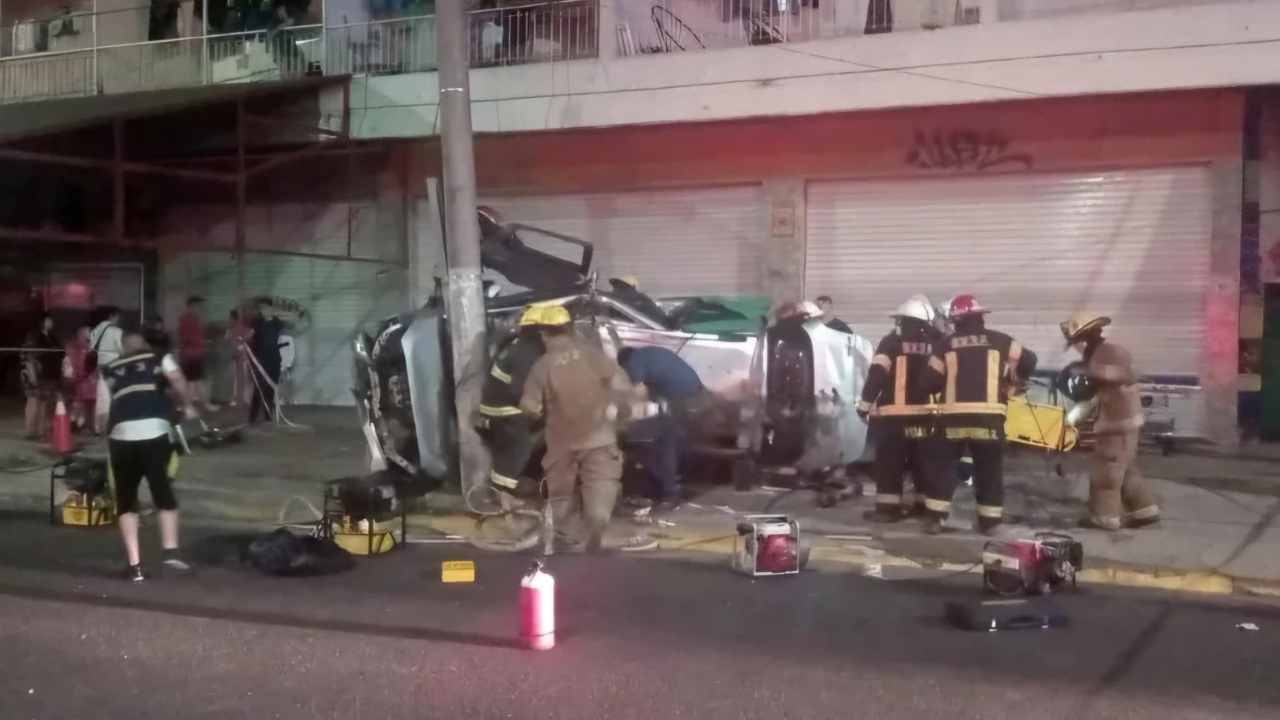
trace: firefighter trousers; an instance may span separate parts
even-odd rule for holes
[[[1094,453],[1090,471],[1090,487],[1089,510],[1094,524],[1105,529],[1120,529],[1123,520],[1150,522],[1158,518],[1160,512],[1154,496],[1147,487],[1137,467],[1139,433],[1135,431],[1119,433],[1101,433],[1096,436]]]
[[[876,429],[874,476],[876,483],[876,509],[891,513],[898,511],[904,504],[905,477],[909,470],[912,474],[917,494],[930,485],[930,479],[940,471],[940,464],[948,451],[946,442],[929,427],[892,425],[886,424]]]
[[[609,523],[620,491],[624,457],[615,443],[607,446],[580,450],[548,447],[543,463],[553,520],[558,534],[583,539],[590,545],[598,546]],[[580,523],[585,526],[585,536],[575,527]]]
[[[946,450],[939,471],[933,474],[925,507],[932,514],[941,518],[947,517],[951,509],[951,503],[958,481],[955,469],[967,451],[972,458],[974,490],[978,507],[979,525],[994,526],[1002,520],[1004,495],[1003,474],[1003,443],[998,440],[949,439],[944,441]]]

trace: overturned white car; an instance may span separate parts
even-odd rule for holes
[[[727,458],[738,485],[754,483],[758,466],[787,467],[804,474],[861,462],[868,453],[867,427],[854,412],[874,347],[863,337],[826,328],[820,318],[788,317],[766,327],[768,301],[758,298],[686,297],[655,301],[624,282],[612,281],[610,290],[597,289],[590,273],[591,244],[527,226],[502,226],[482,216],[482,259],[485,265],[530,291],[487,299],[491,355],[513,338],[518,317],[532,302],[556,301],[570,310],[577,335],[598,343],[612,357],[623,347],[659,346],[674,351],[697,372],[704,385],[729,407],[723,422],[686,451]],[[371,450],[426,490],[456,473],[455,411],[448,326],[439,297],[420,309],[386,321],[375,335],[357,340],[354,390]],[[529,247],[521,238],[534,232],[581,248],[582,259],[576,263]]]

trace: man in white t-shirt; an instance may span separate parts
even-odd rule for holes
[[[117,360],[123,352],[122,345],[123,332],[119,325],[121,313],[120,308],[109,307],[104,310],[106,318],[95,326],[90,335],[90,346],[97,354],[97,367],[101,370]],[[111,396],[105,383],[99,374],[94,423],[95,433],[100,436],[106,433]]]
[[[174,404],[167,391],[171,388],[180,402],[184,416],[190,420],[198,417],[189,389],[176,361],[172,356],[154,354],[141,335],[129,332],[122,337],[122,356],[102,369],[102,376],[111,393],[108,445],[109,460],[120,529],[127,555],[126,578],[137,583],[147,578],[141,566],[138,542],[138,491],[144,478],[158,512],[165,567],[183,571],[190,569],[178,554],[178,506],[172,487],[177,468],[177,450],[171,438]]]

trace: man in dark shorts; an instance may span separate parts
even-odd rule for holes
[[[178,552],[178,505],[171,486],[177,467],[177,451],[171,438],[174,407],[167,390],[171,388],[182,404],[184,416],[191,420],[198,417],[184,378],[173,356],[154,354],[140,334],[128,333],[122,339],[123,356],[102,369],[102,375],[111,397],[108,425],[109,476],[116,502],[119,525],[128,561],[125,577],[135,583],[147,579],[141,565],[138,538],[138,490],[144,478],[158,512],[165,566],[180,571],[190,570]]]
[[[205,361],[207,350],[207,343],[205,333],[204,311],[205,301],[203,297],[191,296],[187,301],[187,311],[179,318],[178,329],[178,352],[179,364],[195,402],[204,404],[211,413],[219,409],[212,403],[205,378],[206,372]]]

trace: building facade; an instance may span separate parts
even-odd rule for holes
[[[1057,322],[1079,307],[1110,314],[1147,380],[1179,389],[1178,429],[1224,443],[1262,427],[1280,410],[1280,373],[1267,380],[1268,286],[1275,287],[1280,110],[1280,2],[1252,2],[837,1],[764,3],[738,1],[574,2],[507,5],[471,14],[471,92],[480,201],[508,219],[592,240],[601,277],[634,274],[651,294],[767,295],[780,302],[830,294],[841,317],[861,333],[876,337],[889,327],[888,313],[906,296],[922,291],[937,300],[971,291],[996,310],[991,321],[1037,351],[1049,369],[1065,362]],[[362,326],[428,297],[446,266],[439,197],[438,101],[431,16],[359,16],[359,8],[325,4],[311,43],[301,25],[263,33],[259,46],[222,35],[189,39],[197,86],[226,89],[210,68],[269,68],[240,78],[244,85],[288,84],[301,70],[323,79],[305,101],[309,131],[283,145],[321,150],[264,172],[250,188],[237,234],[236,202],[188,193],[159,211],[148,241],[155,245],[157,303],[170,316],[186,295],[198,291],[227,309],[247,295],[281,297],[309,317],[299,349],[304,402],[345,403],[349,341]],[[23,141],[40,125],[29,72],[0,92],[27,116],[11,135]],[[100,106],[134,96],[98,82],[75,99]],[[224,141],[199,158],[165,158],[191,168],[234,161]],[[0,60],[0,81],[39,60],[25,56]],[[167,79],[147,94],[177,93],[186,85]],[[254,135],[252,152],[282,151]],[[215,58],[208,47],[240,48]],[[285,36],[297,52],[278,52]]]

